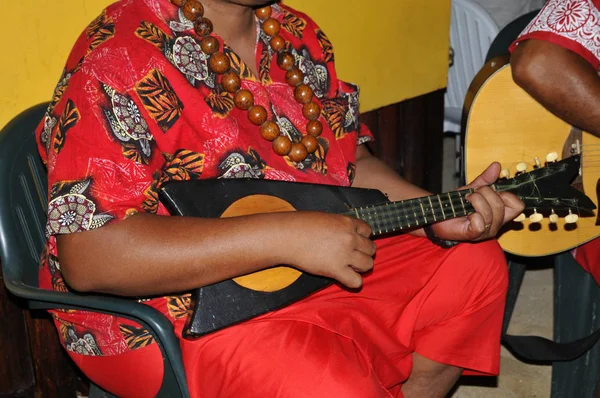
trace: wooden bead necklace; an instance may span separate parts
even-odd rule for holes
[[[261,136],[272,143],[273,150],[277,155],[287,156],[294,162],[303,162],[309,154],[315,152],[319,145],[317,138],[321,133],[323,128],[322,123],[318,120],[321,114],[321,107],[313,99],[314,93],[309,85],[303,84],[304,74],[295,64],[295,57],[287,50],[288,44],[279,34],[281,26],[278,20],[271,18],[272,8],[268,6],[255,10],[255,14],[260,22],[262,30],[270,39],[270,46],[277,56],[277,64],[286,72],[285,77],[287,83],[294,88],[294,98],[302,107],[303,116],[308,120],[306,127],[307,134],[298,142],[292,142],[289,137],[281,133],[280,127],[274,121],[268,120],[268,112],[263,106],[254,104],[254,96],[249,90],[241,89],[241,77],[231,69],[231,63],[229,57],[219,50],[219,42],[214,36],[210,36],[213,30],[213,25],[211,21],[204,17],[204,7],[198,0],[170,0],[172,4],[181,8],[184,16],[194,24],[194,31],[202,38],[200,44],[202,50],[209,58],[208,65],[211,71],[222,76],[221,85],[228,92],[233,94],[235,106],[240,109],[247,111],[250,122],[260,127]]]

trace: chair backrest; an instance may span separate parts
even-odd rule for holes
[[[46,241],[45,234],[47,203],[47,177],[46,170],[37,151],[34,130],[43,117],[48,104],[40,104],[25,111],[14,118],[0,133],[0,257],[5,283],[19,281],[33,286],[37,286],[40,255]]]
[[[445,107],[462,109],[467,90],[472,80],[484,64],[485,56],[492,41],[496,36],[499,30],[493,19],[482,7],[470,0],[452,0],[451,7],[450,44],[454,53],[453,64],[449,70],[447,91],[445,97]]]

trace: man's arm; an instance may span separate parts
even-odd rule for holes
[[[581,56],[567,49],[553,43],[534,39],[529,39],[520,43],[513,52],[511,59],[511,65],[514,81],[551,112],[567,122],[600,137],[600,78],[596,70]]]

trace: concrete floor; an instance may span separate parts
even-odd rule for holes
[[[530,365],[521,362],[503,347],[501,357],[501,369],[499,377],[474,377],[461,379],[458,387],[450,398],[545,398],[550,397],[551,380],[551,367]],[[514,313],[508,331],[512,334],[534,334],[552,339],[553,296],[553,270],[549,269],[527,270],[518,297]],[[459,181],[454,176],[455,165],[454,161],[455,157],[454,150],[455,146],[454,137],[447,137],[444,141],[444,163],[443,186],[444,192],[456,189]]]

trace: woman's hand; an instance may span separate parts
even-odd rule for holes
[[[495,162],[490,165],[487,169],[470,184],[462,188],[475,188],[475,192],[465,198],[475,207],[475,212],[466,217],[458,218],[435,224],[433,228],[436,235],[443,239],[458,241],[479,241],[495,237],[501,227],[508,222],[516,218],[524,209],[524,204],[514,194],[506,192],[498,193],[488,186],[497,180],[500,172],[500,164]]]
[[[312,274],[333,278],[342,284],[350,288],[358,288],[362,286],[362,274],[373,268],[373,259],[376,249],[375,243],[369,239],[371,228],[367,223],[358,219],[346,216],[317,212],[302,211],[289,214],[288,225],[298,226],[288,231],[292,233],[284,239],[294,244],[285,245],[282,263],[290,265]]]

